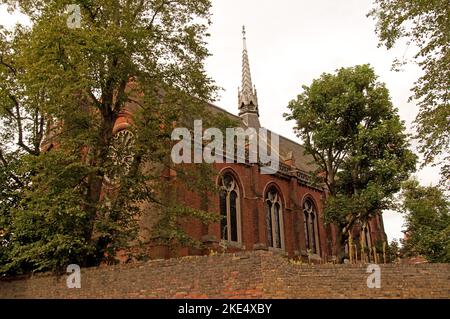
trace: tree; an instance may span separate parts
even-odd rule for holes
[[[337,225],[338,231],[339,258],[343,258],[344,248],[347,243],[349,232],[356,223],[363,223],[390,206],[393,194],[399,191],[401,181],[406,180],[410,172],[414,170],[416,158],[408,148],[407,137],[404,132],[404,126],[390,100],[388,91],[382,83],[377,82],[377,78],[372,68],[368,64],[354,67],[339,69],[336,74],[323,74],[309,86],[303,86],[303,93],[289,103],[290,114],[284,114],[287,119],[296,121],[295,130],[304,143],[306,153],[311,154],[317,166],[315,175],[322,176],[328,194],[325,207],[325,222]]]
[[[387,247],[386,252],[387,257],[387,261],[392,263],[396,262],[400,254],[400,249],[398,240],[395,239],[391,241]]]
[[[401,210],[405,215],[406,225],[405,237],[402,250],[406,256],[422,256],[431,262],[450,262],[450,202],[443,192],[437,186],[431,186],[425,187],[419,185],[418,181],[414,180],[407,180],[402,187],[402,201]]]
[[[1,70],[0,105],[2,120],[6,123],[1,146],[8,167],[13,156],[9,138],[16,138],[21,149],[18,171],[29,178],[19,191],[16,205],[10,210],[1,210],[6,226],[1,226],[8,234],[8,239],[1,241],[10,253],[1,271],[7,273],[62,269],[69,261],[87,265],[94,265],[114,257],[116,251],[127,247],[136,236],[136,224],[141,204],[149,202],[161,209],[161,214],[176,216],[195,216],[208,223],[213,218],[205,212],[173,204],[164,190],[177,186],[161,177],[172,168],[170,161],[170,134],[174,124],[192,128],[194,115],[206,121],[216,121],[204,111],[204,101],[214,100],[216,88],[203,70],[203,61],[208,55],[204,40],[209,19],[210,0],[77,1],[2,0],[12,8],[17,7],[31,18],[32,28],[16,27],[13,33],[3,32],[1,39]],[[190,169],[191,174],[183,174],[184,168],[178,168],[177,183],[189,182],[193,190],[214,190],[207,171]],[[75,4],[81,8],[82,22],[80,28],[69,28],[66,4]],[[113,129],[120,114],[129,113],[131,107],[135,112],[127,133],[118,135]],[[167,240],[173,243],[184,237],[176,221],[169,224]],[[19,116],[17,110],[33,116],[20,132],[19,120],[28,116]],[[26,150],[25,138],[31,138],[34,149]]]
[[[424,72],[414,85],[412,89],[413,95],[410,100],[416,99],[420,108],[415,121],[418,129],[416,137],[420,143],[420,151],[424,156],[424,165],[435,162],[444,164],[442,170],[443,181],[447,181],[450,176],[450,116],[449,94],[450,78],[450,7],[447,0],[422,1],[418,0],[375,0],[376,7],[367,14],[377,20],[376,32],[380,40],[380,45],[385,45],[389,50],[402,39],[407,39],[408,45],[412,44],[418,49],[414,56],[414,60]],[[407,63],[404,61],[396,61],[396,64]]]
[[[13,212],[18,206],[26,188],[31,182],[32,171],[27,171],[24,167],[23,162],[27,156],[34,157],[40,155],[41,151],[40,147],[44,137],[45,121],[41,108],[43,96],[39,94],[33,95],[26,91],[23,82],[26,72],[21,62],[20,51],[27,43],[27,31],[19,25],[13,32],[1,30],[0,37],[0,160],[0,266],[8,262],[8,255],[12,254],[11,250]]]

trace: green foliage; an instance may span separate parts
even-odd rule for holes
[[[329,192],[325,208],[325,222],[336,224],[341,231],[341,246],[346,243],[348,230],[356,223],[362,223],[382,210],[391,207],[393,194],[400,190],[400,183],[408,177],[409,173],[415,169],[416,156],[408,148],[409,144],[404,131],[404,126],[390,100],[388,91],[384,85],[378,81],[373,69],[367,64],[354,67],[338,69],[336,74],[324,74],[309,86],[303,86],[303,93],[289,104],[290,114],[284,114],[287,119],[296,121],[296,132],[304,141],[306,152],[312,155],[317,166],[316,174],[324,177],[324,182]]]
[[[21,273],[44,269],[62,270],[70,261],[81,262],[83,256],[90,254],[94,251],[93,247],[87,243],[84,234],[87,217],[82,207],[82,196],[79,185],[80,175],[87,174],[88,168],[80,165],[76,156],[68,156],[59,151],[55,151],[37,156],[28,155],[21,159],[21,171],[34,172],[30,179],[29,187],[23,187],[17,192],[18,202],[8,209],[2,209],[2,215],[9,212],[9,221],[5,224],[8,236],[4,243],[4,247],[8,252],[9,258],[8,263],[3,264],[0,269],[1,273]]]
[[[450,177],[450,156],[450,108],[449,101],[450,73],[450,7],[447,0],[434,0],[430,1],[412,0],[375,0],[375,8],[368,13],[377,21],[376,31],[382,45],[390,49],[402,39],[406,39],[409,47],[410,43],[418,49],[413,58],[424,73],[413,86],[412,90],[414,94],[412,98],[416,99],[420,108],[416,121],[418,130],[416,138],[420,141],[420,151],[425,157],[424,165],[431,163],[437,159],[444,158],[443,162],[442,177],[444,182]],[[408,61],[396,61],[396,64],[403,64]]]
[[[45,270],[58,270],[73,262],[83,265],[96,265],[103,261],[114,262],[116,251],[127,249],[130,244],[137,244],[137,222],[144,204],[152,203],[161,214],[160,218],[170,236],[171,244],[184,244],[190,241],[178,225],[177,216],[191,216],[207,223],[213,219],[207,211],[207,199],[201,211],[173,205],[170,195],[178,186],[164,178],[172,167],[169,156],[171,147],[170,134],[174,125],[192,127],[194,117],[224,123],[221,119],[210,116],[204,110],[205,101],[214,100],[216,87],[204,71],[203,61],[209,55],[204,40],[209,22],[210,0],[168,1],[161,0],[135,1],[30,1],[1,0],[11,8],[15,6],[30,17],[33,25],[29,28],[18,26],[12,31],[0,30],[0,145],[2,186],[0,209],[0,272],[8,274]],[[187,184],[193,192],[213,191],[211,173],[200,168],[187,170],[177,166],[177,184]],[[135,115],[127,129],[133,136],[133,142],[125,146],[113,130],[118,117],[130,111]],[[65,9],[68,4],[80,4],[82,17],[82,28],[68,29]]]
[[[400,255],[401,251],[398,240],[393,239],[386,248],[386,254],[387,262],[393,263],[397,261],[397,259]]]
[[[20,160],[17,154],[8,154],[5,156],[1,153],[2,165],[0,165],[0,265],[4,265],[7,261],[9,257],[9,252],[7,244],[10,242],[11,234],[11,210],[19,204],[20,200],[20,192],[22,185],[22,181],[26,179],[18,173],[18,168],[20,165]]]
[[[406,236],[403,245],[402,251],[405,256],[422,256],[431,262],[450,262],[450,202],[443,192],[437,187],[432,186],[426,187],[420,186],[417,180],[409,180],[403,184],[402,199],[402,210],[405,214],[406,224]]]

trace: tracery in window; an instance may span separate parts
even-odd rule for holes
[[[318,220],[317,211],[315,206],[311,199],[307,198],[303,203],[304,225],[305,238],[306,248],[311,251],[311,253],[315,254],[319,254],[319,247],[318,224]]]
[[[266,194],[265,201],[266,218],[267,232],[268,246],[275,248],[284,249],[283,219],[281,198],[278,192],[275,187],[271,187]]]
[[[219,180],[220,185],[219,202],[221,219],[220,223],[221,233],[221,239],[224,240],[241,243],[241,227],[240,204],[240,194],[238,184],[234,177],[230,173],[225,173]]]

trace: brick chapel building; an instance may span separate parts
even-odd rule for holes
[[[261,174],[259,164],[219,163],[213,164],[217,170],[216,183],[221,189],[219,194],[210,199],[213,204],[208,210],[215,212],[223,217],[221,222],[207,226],[196,220],[184,221],[183,228],[192,238],[202,241],[206,246],[221,251],[257,250],[261,249],[277,251],[288,256],[325,262],[335,260],[336,252],[335,227],[323,224],[323,204],[326,194],[324,187],[312,185],[310,175],[315,168],[311,157],[304,154],[304,148],[301,144],[279,135],[279,156],[280,166],[277,174],[267,175]],[[242,83],[238,93],[238,116],[211,104],[206,105],[213,113],[220,112],[239,122],[244,129],[251,127],[257,129],[261,127],[259,119],[259,107],[256,89],[252,84],[248,54],[244,29],[242,68]],[[379,214],[364,225],[355,226],[353,240],[368,248],[367,261],[372,260],[371,248],[378,242],[387,243],[382,218]],[[148,254],[154,258],[167,258],[173,256],[167,247],[152,245],[150,239]],[[194,207],[200,208],[200,199],[189,191],[179,193],[179,201]],[[154,221],[151,214],[140,221],[143,238],[148,237]],[[200,250],[192,248],[183,248],[174,255],[180,256],[210,253],[208,249]],[[119,118],[115,129],[116,133],[126,129],[129,121],[125,118]]]

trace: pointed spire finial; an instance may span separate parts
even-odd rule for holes
[[[246,31],[245,26],[242,27],[243,43],[242,68],[242,86],[239,92],[239,106],[240,114],[255,113],[257,116],[258,112],[258,103],[257,99],[256,90],[252,83],[248,53],[247,49],[246,36]]]

